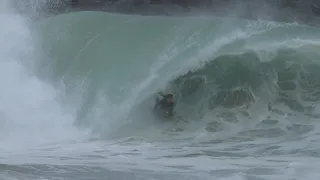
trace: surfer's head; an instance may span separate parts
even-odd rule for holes
[[[173,94],[169,93],[165,95],[165,98],[168,103],[172,103],[173,101]]]

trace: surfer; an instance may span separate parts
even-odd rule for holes
[[[156,110],[159,105],[160,107],[160,109],[166,113],[168,117],[169,116],[173,116],[173,109],[174,105],[173,98],[173,94],[169,93],[164,95],[162,92],[158,93],[162,96],[162,99],[157,98],[156,101],[156,103],[154,107],[154,110]]]

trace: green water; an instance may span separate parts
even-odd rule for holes
[[[81,104],[78,110],[78,118],[84,121],[93,121],[92,113],[99,103],[100,111],[104,111],[100,116],[122,122],[133,117],[129,112],[137,113],[136,108],[140,109],[138,119],[149,119],[142,112],[150,111],[154,101],[154,94],[161,90],[174,92],[176,96],[177,110],[184,118],[192,117],[196,119],[202,118],[204,114],[220,106],[230,108],[247,106],[259,100],[265,104],[284,101],[288,104],[294,103],[299,105],[288,105],[295,110],[304,108],[299,98],[290,96],[288,100],[283,100],[283,91],[289,90],[301,93],[300,87],[295,88],[297,83],[303,83],[304,79],[290,79],[280,80],[286,77],[283,72],[288,70],[294,64],[299,67],[292,73],[297,74],[304,70],[309,73],[310,64],[316,63],[316,58],[320,56],[317,50],[319,34],[318,29],[296,24],[277,23],[273,22],[240,20],[227,18],[201,17],[170,17],[119,15],[102,12],[79,12],[60,15],[37,23],[35,28],[39,36],[39,45],[42,49],[44,58],[40,65],[43,69],[50,66],[50,74],[46,71],[40,72],[51,81],[63,81],[70,96],[76,92],[81,92]]]
[[[206,17],[169,17],[118,15],[101,12],[77,12],[57,16],[28,24],[20,18],[10,16],[0,17],[4,25],[0,30],[1,46],[1,75],[2,81],[0,108],[1,121],[0,176],[5,179],[97,179],[164,179],[251,179],[318,179],[319,139],[318,103],[320,99],[319,29],[302,25],[238,19]],[[175,110],[176,116],[170,120],[153,115],[152,108],[158,91],[173,92],[176,105]],[[29,68],[35,63],[36,74],[32,77]],[[34,49],[34,57],[30,51]]]

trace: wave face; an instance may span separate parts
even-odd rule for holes
[[[10,77],[3,94],[7,99],[6,104],[16,98],[18,105],[4,106],[2,122],[8,122],[4,137],[4,146],[11,142],[10,151],[0,151],[3,157],[1,170],[10,170],[9,178],[19,176],[21,171],[27,171],[26,176],[34,179],[41,178],[80,179],[84,177],[83,172],[87,172],[85,176],[92,179],[102,179],[107,176],[117,179],[125,175],[136,176],[129,172],[133,171],[142,179],[208,179],[213,177],[223,179],[315,179],[319,175],[316,170],[319,163],[313,160],[319,158],[319,125],[318,102],[320,98],[320,74],[319,29],[301,25],[261,21],[206,17],[165,17],[120,15],[98,12],[78,12],[56,16],[42,21],[25,23],[18,22],[11,27],[19,33],[29,30],[21,36],[12,36],[11,42],[18,42],[13,52],[1,51],[2,59],[13,58],[2,66],[2,77]],[[152,109],[158,91],[171,92],[175,95],[175,117],[169,120],[154,115]],[[21,148],[15,145],[22,141],[17,136],[33,140],[32,148],[20,152]],[[26,128],[16,130],[21,122],[27,123]],[[30,110],[31,101],[37,107]],[[36,169],[42,176],[33,175]],[[1,38],[8,37],[3,32]],[[26,41],[23,37],[28,37],[31,41]],[[19,89],[11,92],[9,88]],[[23,53],[28,50],[27,56]]]

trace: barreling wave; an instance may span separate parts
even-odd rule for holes
[[[39,74],[46,75],[47,80],[57,82],[63,81],[70,96],[77,94],[78,116],[77,123],[85,127],[93,127],[98,133],[107,132],[108,136],[117,134],[123,136],[143,133],[156,132],[161,126],[152,113],[152,108],[156,93],[160,91],[173,92],[176,96],[176,112],[175,131],[187,131],[191,127],[200,126],[209,132],[216,132],[225,122],[238,124],[241,117],[256,119],[259,115],[263,115],[262,119],[252,124],[258,124],[262,121],[286,115],[301,115],[311,117],[317,117],[316,110],[320,95],[319,89],[320,67],[319,38],[320,31],[315,28],[294,24],[207,17],[168,17],[120,15],[98,12],[78,12],[53,17],[37,24],[35,30],[41,34],[39,44],[48,60],[41,62]]]

